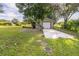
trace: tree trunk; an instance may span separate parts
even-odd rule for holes
[[[51,21],[50,24],[51,28],[49,29],[53,29],[54,28],[53,21]]]
[[[64,21],[64,29],[68,28],[67,27],[67,18],[65,18]]]
[[[44,30],[43,29],[42,23],[37,23],[36,25],[38,30],[40,31]]]
[[[42,31],[43,28],[41,24],[38,24],[40,32],[41,31]]]
[[[32,24],[32,28],[35,29],[36,27],[36,23],[34,22],[30,23]]]
[[[51,21],[52,23],[52,27],[54,30],[54,25],[55,25],[57,21],[55,20]]]

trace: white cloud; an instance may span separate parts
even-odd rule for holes
[[[3,19],[12,20],[14,18],[16,18],[20,20],[20,22],[23,18],[23,15],[22,14],[18,12],[18,8],[16,7],[15,3],[4,3],[3,6],[4,6],[3,10],[4,8],[4,13],[1,13],[0,16],[1,20],[3,17]]]
[[[74,19],[75,20],[79,18],[79,12],[76,12],[76,13],[72,15],[71,19]]]
[[[18,10],[18,9],[15,4],[16,3],[7,3],[10,5],[8,6],[15,9]]]

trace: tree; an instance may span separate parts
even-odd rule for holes
[[[53,24],[53,28],[54,28],[54,24],[57,22],[59,17],[60,17],[60,13],[59,12],[60,8],[58,3],[52,3],[54,4],[50,4],[50,5],[52,9],[52,12],[53,13],[49,14],[48,18],[52,19]]]
[[[53,14],[52,12],[53,16],[52,14],[50,18],[53,20],[53,26],[58,20],[57,19],[61,17],[65,18],[64,19],[64,28],[67,28],[67,22],[76,11],[77,13],[79,6],[79,4],[69,3],[62,3],[64,4],[57,3],[53,4],[55,3],[51,4],[53,9]]]
[[[17,4],[15,5],[19,8],[20,12],[21,12],[30,20],[31,20],[32,25],[35,27],[35,24],[38,24],[41,28],[43,27],[39,24],[45,19],[43,18],[48,17],[48,15],[52,13],[52,9],[50,5],[51,4],[47,4],[35,3],[36,4],[32,3],[34,4],[30,3],[31,4],[27,3],[28,4],[24,3],[20,3],[22,4]]]
[[[67,22],[76,11],[78,11],[79,4],[75,3],[77,4],[73,3],[65,3],[63,4],[59,4],[60,9],[59,10],[61,16],[63,16],[64,20],[64,28],[67,28]]]
[[[14,18],[12,21],[12,23],[18,26],[19,25],[19,21],[18,20]]]

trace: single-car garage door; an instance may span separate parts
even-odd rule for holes
[[[50,22],[43,22],[43,28],[46,29],[50,29],[51,25],[50,27]]]

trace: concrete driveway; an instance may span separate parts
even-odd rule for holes
[[[74,38],[74,36],[72,35],[67,34],[53,29],[43,29],[43,33],[46,38]]]

